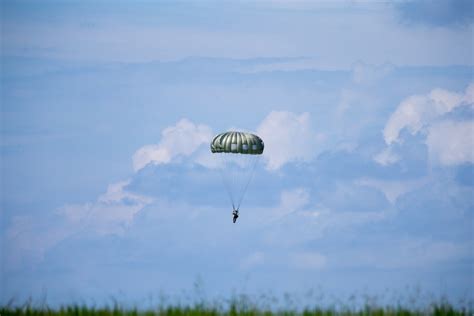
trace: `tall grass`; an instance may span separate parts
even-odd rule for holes
[[[156,298],[150,294],[146,300],[141,300],[139,304],[122,303],[129,301],[125,297],[119,301],[116,297],[111,297],[108,304],[100,305],[85,302],[80,304],[60,305],[51,306],[47,302],[46,292],[41,300],[35,302],[32,298],[20,303],[13,298],[2,306],[0,302],[0,316],[176,316],[258,316],[360,316],[364,315],[377,316],[409,316],[413,315],[458,316],[474,316],[474,301],[471,293],[466,293],[465,298],[454,301],[449,299],[447,295],[436,295],[421,291],[419,287],[407,287],[401,292],[394,292],[386,290],[374,295],[361,292],[344,296],[334,296],[319,288],[300,293],[276,295],[271,292],[250,295],[243,292],[232,292],[229,297],[220,296],[209,299],[202,280],[198,278],[194,283],[192,291],[185,291],[174,297],[161,292]]]
[[[112,305],[100,307],[81,305],[71,305],[52,308],[45,304],[36,306],[30,301],[19,306],[8,304],[0,308],[0,316],[166,316],[216,316],[220,315],[227,316],[316,316],[360,316],[364,315],[377,316],[409,316],[413,315],[458,316],[474,316],[474,310],[470,307],[456,307],[446,302],[433,303],[421,308],[414,308],[399,306],[377,306],[370,303],[358,308],[343,306],[322,307],[286,308],[271,309],[259,306],[245,297],[235,297],[226,302],[217,302],[209,303],[201,302],[190,305],[161,305],[143,310],[136,307],[126,308],[121,306],[116,302]]]

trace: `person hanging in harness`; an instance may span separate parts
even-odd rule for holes
[[[238,209],[234,209],[232,213],[233,215],[233,223],[236,223],[237,218],[239,217],[238,213]]]

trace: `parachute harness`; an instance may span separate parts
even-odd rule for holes
[[[231,185],[230,185],[228,180],[224,174],[223,168],[221,167],[218,168],[219,170],[224,183],[226,190],[227,193],[233,208],[234,211],[235,209],[235,205],[232,193]]]
[[[251,168],[250,175],[240,195],[240,197],[239,201],[237,205],[237,209],[238,211],[240,207],[243,199],[246,193],[248,187],[254,175],[256,168],[258,162],[260,158],[260,156],[259,154],[255,160],[254,159],[253,165]]]
[[[228,157],[232,154],[220,153],[220,158],[222,156],[221,165],[218,169],[221,176],[228,196],[234,210],[239,210],[240,207],[255,173],[256,167],[260,159],[260,155],[241,155],[246,157],[240,160],[242,165],[240,169],[233,169],[232,162],[232,157]]]

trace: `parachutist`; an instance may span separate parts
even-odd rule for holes
[[[225,187],[231,201],[233,210],[233,223],[235,223],[239,216],[238,211],[240,207],[256,169],[257,163],[264,150],[264,141],[257,135],[245,132],[229,131],[216,135],[210,143],[210,149],[214,156],[220,160],[219,164]]]
[[[232,213],[233,215],[233,223],[236,223],[237,218],[239,217],[238,212],[238,210],[234,209]]]

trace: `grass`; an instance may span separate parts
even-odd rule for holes
[[[137,305],[122,305],[116,298],[111,297],[110,304],[98,306],[94,303],[88,303],[65,305],[52,307],[47,304],[46,293],[42,300],[35,302],[31,298],[24,303],[17,303],[13,297],[5,306],[0,305],[0,316],[199,316],[305,316],[413,316],[417,315],[452,316],[474,316],[474,302],[472,298],[462,299],[453,304],[446,295],[436,296],[421,291],[418,287],[412,289],[407,287],[402,295],[386,292],[373,297],[367,294],[353,294],[345,298],[341,297],[329,296],[322,290],[311,290],[303,295],[298,295],[286,293],[282,296],[262,293],[258,295],[239,294],[235,292],[229,297],[217,297],[212,301],[208,299],[201,281],[197,280],[194,285],[194,292],[174,297],[160,293],[157,301],[150,295],[148,303],[144,301]]]
[[[305,308],[299,311],[295,309],[286,309],[272,310],[254,306],[250,306],[237,301],[231,301],[225,308],[221,305],[197,304],[190,306],[173,305],[165,306],[158,306],[153,309],[141,310],[137,308],[123,308],[118,305],[101,307],[92,307],[84,305],[78,305],[64,306],[57,308],[51,308],[47,306],[32,306],[29,302],[21,306],[8,306],[0,307],[0,316],[196,316],[200,315],[205,316],[294,316],[360,316],[364,315],[377,316],[400,316],[423,315],[446,316],[474,316],[474,310],[461,307],[455,307],[447,303],[441,303],[433,304],[421,309],[413,309],[399,306],[395,307],[388,306],[384,307],[370,306],[368,305],[358,309],[340,308],[333,307],[321,308],[316,307],[312,308]]]

